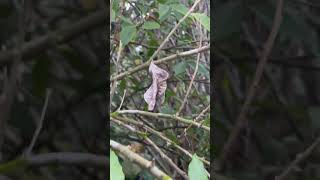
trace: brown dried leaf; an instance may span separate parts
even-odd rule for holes
[[[149,67],[149,73],[153,74],[152,75],[152,78],[153,80],[151,85],[144,95],[144,98],[148,105],[148,109],[149,111],[153,111],[155,107],[156,104],[162,104],[164,100],[165,91],[167,87],[167,83],[166,80],[168,79],[169,75],[170,74],[166,71],[156,66],[152,61]]]

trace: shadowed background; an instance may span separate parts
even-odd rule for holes
[[[0,103],[0,174],[15,179],[106,179],[108,175],[106,170],[107,166],[107,155],[106,99],[105,90],[107,77],[105,64],[107,56],[107,32],[108,8],[104,0],[72,0],[68,1],[60,0],[51,1],[45,0],[6,1],[0,1],[0,42],[1,46],[0,57],[0,90],[1,94]],[[51,93],[40,133],[35,142],[31,155],[22,156],[30,143],[40,122],[40,117],[45,100],[47,88],[51,89]]]
[[[214,116],[213,157],[215,161],[214,169],[217,179],[273,180],[276,175],[280,175],[296,159],[297,155],[309,148],[313,142],[318,143],[316,139],[319,134],[320,110],[319,51],[319,7],[319,1],[303,0],[288,0],[284,1],[282,22],[262,77],[259,84],[256,88],[256,93],[246,115],[248,121],[232,145],[223,150],[236,122],[254,76],[259,58],[272,27],[277,1],[255,1],[245,0],[243,1],[215,1],[214,24],[215,28],[213,42],[214,65],[213,76],[215,81],[213,85],[214,99]],[[299,179],[320,179],[319,168],[320,163],[319,148],[315,147],[312,152],[307,155],[298,165],[293,167],[287,177],[292,180]],[[226,150],[233,153],[226,154]]]

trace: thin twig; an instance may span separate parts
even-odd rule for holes
[[[127,90],[125,88],[124,92],[120,105],[118,109],[117,110],[117,111],[121,110],[121,108],[125,98]]]
[[[167,118],[175,120],[180,122],[183,123],[195,126],[207,131],[210,132],[210,127],[200,125],[200,124],[191,120],[180,117],[174,115],[159,113],[154,113],[145,111],[137,110],[120,110],[122,111],[117,111],[117,113],[122,114],[138,114],[146,116],[154,117],[159,118]]]
[[[146,141],[157,151],[164,160],[166,160],[171,167],[185,179],[189,179],[186,173],[177,166],[162,150],[149,138],[145,138]]]
[[[45,51],[47,49],[53,46],[56,46],[72,39],[79,36],[80,34],[85,33],[98,26],[106,24],[107,17],[106,13],[106,9],[103,9],[87,17],[83,18],[77,22],[68,26],[64,26],[64,27],[53,32],[49,32],[45,35],[33,40],[21,44],[22,47],[21,50],[12,49],[10,50],[0,52],[0,65],[6,64],[11,62],[16,53],[21,54],[22,58],[29,58],[24,60],[30,60],[35,56],[39,54],[39,52]]]
[[[210,105],[204,109],[193,121],[195,122],[199,122],[197,121],[210,109]],[[193,126],[191,125],[189,125],[184,131],[185,135],[186,134],[188,130]],[[204,121],[201,121],[203,122],[200,122],[201,125]]]
[[[47,153],[35,155],[25,156],[23,156],[5,163],[2,163],[1,166],[0,170],[0,174],[5,174],[9,172],[18,171],[16,172],[21,171],[21,168],[26,167],[32,166],[35,167],[39,166],[56,165],[68,165],[89,166],[104,167],[105,169],[108,165],[108,159],[106,155],[97,155],[88,153],[70,152],[56,152],[54,153]]]
[[[241,132],[246,125],[247,124],[247,120],[246,115],[249,109],[249,107],[255,95],[257,87],[259,83],[264,71],[264,67],[265,67],[268,60],[268,57],[271,51],[279,29],[282,19],[283,0],[278,0],[278,2],[273,23],[271,31],[265,45],[255,73],[254,79],[250,87],[243,106],[238,117],[236,121],[236,124],[233,129],[230,136],[229,137],[223,148],[221,160],[221,166],[224,167],[224,164],[231,154],[233,154],[236,149],[236,148],[232,147],[234,146],[238,143],[238,139],[240,136]]]
[[[25,155],[29,156],[31,153],[36,141],[38,138],[40,133],[43,126],[43,124],[45,117],[44,119],[47,110],[48,104],[49,99],[51,94],[51,89],[47,89],[46,94],[45,102],[43,107],[39,123],[35,132],[33,136],[32,140],[25,153]]]
[[[184,17],[179,20],[179,21],[175,26],[170,32],[165,39],[160,45],[158,48],[152,55],[147,62],[150,64],[158,54],[160,51],[164,46],[176,30],[180,25],[193,11],[198,4],[199,4],[201,0],[197,0],[189,10],[184,16]]]
[[[200,57],[201,54],[198,54],[197,57],[196,66],[190,82],[185,96],[181,105],[177,112],[176,111],[176,116],[180,116],[179,115],[183,109],[187,101],[187,99],[191,91],[192,86],[198,70],[199,65]],[[201,25],[199,26],[200,36],[199,48],[203,47],[202,46],[202,39],[203,37]]]
[[[289,175],[292,170],[298,166],[298,164],[302,162],[307,159],[307,157],[311,155],[311,154],[320,143],[320,137],[318,137],[305,151],[299,154],[297,154],[296,159],[292,162],[290,164],[280,175],[275,177],[275,180],[283,180]]]
[[[192,154],[174,142],[165,136],[160,132],[157,131],[150,127],[145,125],[144,123],[140,122],[127,118],[120,117],[116,116],[118,117],[113,117],[109,118],[112,120],[114,119],[128,123],[130,123],[143,128],[149,132],[157,136],[163,140],[166,141],[168,147],[169,146],[171,145],[186,155],[191,159],[192,158]],[[205,158],[201,158],[199,159],[207,165],[210,166],[210,162],[204,159]]]
[[[122,47],[122,43],[120,40],[119,45],[119,47],[117,55],[116,68],[116,73],[117,75],[119,71],[118,67],[119,69],[119,62],[121,57],[121,53],[123,48]],[[117,86],[117,81],[114,81],[113,80],[111,89],[110,94],[110,100],[112,103],[113,96],[115,92],[115,90]]]
[[[171,167],[177,171],[180,175],[186,179],[188,179],[188,178],[187,174],[178,167],[163,151],[149,138],[148,137],[144,137],[145,140],[160,154],[161,158],[162,158],[167,162],[168,162]],[[126,128],[134,133],[141,134],[143,134],[143,132],[139,131],[135,128],[126,124],[121,121],[111,118],[112,121],[115,122],[120,125]]]
[[[154,64],[160,64],[179,58],[177,57],[182,57],[189,56],[195,54],[202,53],[200,52],[206,51],[210,49],[210,44],[205,46],[204,46],[200,48],[195,49],[188,51],[184,51],[186,52],[179,53],[160,59],[156,61],[154,61]],[[135,67],[136,68],[129,69],[129,70],[114,76],[111,79],[111,81],[113,81],[121,79],[127,76],[137,72],[141,70],[149,67],[149,63],[147,62],[144,63],[140,65]]]

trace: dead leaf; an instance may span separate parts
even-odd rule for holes
[[[148,90],[145,92],[144,96],[144,100],[147,102],[149,111],[153,111],[155,107],[156,104],[162,104],[164,100],[165,91],[167,87],[167,83],[166,80],[168,79],[169,75],[170,74],[166,71],[156,66],[152,61],[149,67],[149,72],[152,76],[152,83]]]

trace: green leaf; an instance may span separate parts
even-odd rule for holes
[[[309,115],[311,119],[312,125],[313,128],[318,129],[320,128],[320,106],[316,106],[308,108]]]
[[[122,168],[121,164],[120,163],[116,154],[111,150],[110,151],[110,179],[113,180],[124,180],[125,178]]]
[[[170,106],[166,103],[160,107],[160,112],[163,113],[168,114],[172,114],[173,115],[175,113],[172,108],[173,107],[168,107]]]
[[[116,17],[115,12],[113,9],[113,8],[111,8],[111,22],[115,22],[115,15]]]
[[[197,74],[198,73],[204,76],[208,79],[210,79],[210,71],[206,68],[204,64],[199,63],[198,70]],[[197,63],[193,61],[192,60],[189,64],[192,69],[195,70],[196,64]]]
[[[210,72],[205,66],[205,65],[199,63],[198,72],[204,76],[208,79],[210,79]]]
[[[149,40],[148,45],[152,47],[156,47],[160,45],[159,44],[157,40],[157,38],[156,40],[153,36],[149,35],[150,42]],[[150,58],[152,55],[156,50],[155,48],[149,48],[147,52],[147,58]],[[150,30],[149,32],[151,32]]]
[[[186,14],[188,11],[188,9],[185,5],[181,4],[174,4],[170,6],[172,7],[171,8],[180,13],[183,15],[187,15]]]
[[[206,171],[202,162],[203,161],[200,161],[196,154],[194,154],[188,168],[188,175],[190,180],[208,180],[208,175],[207,177]]]
[[[169,5],[173,4],[177,4],[180,3],[179,0],[166,0],[165,4]]]
[[[164,4],[168,1],[166,0],[157,0],[159,3]]]
[[[171,10],[170,6],[162,4],[159,4],[159,20],[162,21],[166,19],[170,14]]]
[[[130,26],[134,26],[134,25],[131,20],[123,16],[120,16],[121,22],[121,27]]]
[[[191,15],[198,21],[199,21],[202,26],[204,26],[205,29],[210,32],[210,18],[206,15],[202,13],[192,13]]]
[[[175,75],[180,75],[178,74],[184,73],[187,67],[187,63],[184,61],[182,61],[176,64],[175,65],[173,68]]]
[[[121,31],[120,34],[120,39],[123,45],[124,46],[128,44],[129,42],[133,40],[136,35],[136,27],[134,26],[125,26],[125,27],[123,26]]]
[[[160,27],[160,26],[157,22],[153,21],[147,21],[143,24],[142,28],[145,29],[150,30],[155,29],[159,29]]]

